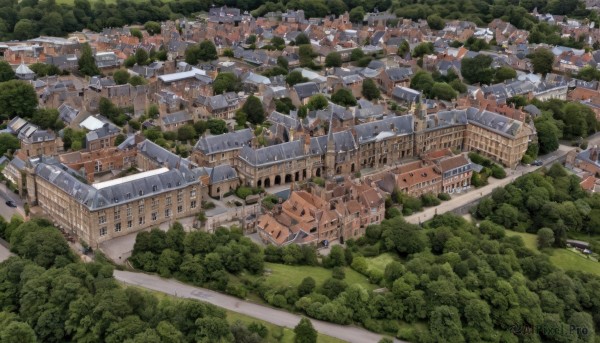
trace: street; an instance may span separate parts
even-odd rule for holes
[[[22,202],[18,195],[12,192],[2,183],[0,183],[0,214],[6,221],[10,221],[14,214],[18,214],[24,217],[23,203]],[[11,200],[17,204],[18,208],[12,208],[6,205],[6,201]]]
[[[438,206],[427,208],[423,211],[404,218],[407,222],[415,224],[420,224],[431,219],[437,214],[441,214],[452,211],[465,205],[473,202],[492,193],[493,190],[498,187],[503,187],[514,181],[517,177],[532,172],[542,167],[532,166],[520,166],[513,170],[507,169],[507,176],[503,179],[499,179],[489,178],[489,184],[478,189],[472,188],[466,193],[458,195],[454,195],[450,201],[443,202]],[[558,150],[538,158],[542,161],[544,166],[548,166],[558,159],[564,157],[567,153],[575,148],[570,146],[560,145]],[[600,140],[600,137],[595,137],[595,141]]]
[[[206,289],[190,286],[171,279],[164,279],[157,276],[140,273],[114,270],[114,275],[115,279],[121,282],[172,295],[183,298],[187,298],[199,300],[205,302],[233,311],[260,319],[276,325],[290,328],[294,328],[300,320],[301,316],[284,311],[253,303]],[[344,326],[311,319],[314,327],[318,332],[349,342],[364,343],[374,343],[379,341],[383,336],[355,326]],[[395,342],[406,343],[398,340],[394,340]]]

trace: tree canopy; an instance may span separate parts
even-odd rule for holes
[[[356,98],[355,98],[350,90],[343,88],[341,88],[335,92],[331,97],[332,102],[339,105],[347,107],[354,106],[356,105]]]
[[[198,44],[192,46],[188,48],[185,52],[185,61],[190,64],[195,65],[201,61],[205,61],[203,62],[214,60],[218,57],[216,48],[213,42],[208,40],[204,40]]]
[[[1,115],[6,119],[11,119],[16,116],[27,118],[31,118],[35,112],[38,105],[38,96],[31,84],[17,80],[12,80],[0,83],[0,108],[2,108]]]

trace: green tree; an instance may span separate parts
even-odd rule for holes
[[[81,47],[81,55],[79,58],[78,63],[79,71],[83,74],[89,76],[95,76],[100,74],[100,71],[96,65],[95,61],[91,48],[88,43],[84,43]]]
[[[138,38],[141,43],[143,40],[143,35],[141,31],[139,29],[135,28],[131,28],[130,31],[131,36],[136,37]]]
[[[30,121],[32,123],[37,125],[44,129],[48,129],[48,128],[56,130],[60,130],[64,127],[64,123],[59,118],[59,113],[57,109],[51,108],[39,108],[34,112],[33,116]]]
[[[22,322],[14,321],[4,327],[0,329],[0,341],[7,343],[36,343],[37,341],[36,335],[34,331],[28,324]]]
[[[213,91],[215,95],[222,94],[226,92],[231,92],[239,90],[239,81],[237,77],[233,73],[229,72],[223,72],[218,74],[213,83]]]
[[[362,88],[362,95],[368,100],[372,100],[379,99],[381,95],[380,91],[375,82],[371,79],[366,79],[363,81]]]
[[[147,82],[142,76],[138,75],[135,75],[128,79],[130,80],[127,82],[133,86],[138,86],[147,84]]]
[[[500,83],[505,81],[506,80],[514,79],[517,75],[515,70],[512,68],[507,66],[503,66],[497,69],[496,70],[494,76],[494,80],[496,83]]]
[[[436,98],[441,100],[445,100],[449,101],[456,98],[458,94],[450,85],[444,82],[435,82],[431,88],[429,95],[432,98]]]
[[[286,78],[286,82],[290,87],[295,85],[296,84],[306,82],[309,80],[301,75],[303,74],[299,71],[291,71]]]
[[[299,46],[301,45],[310,44],[310,41],[307,35],[303,33],[301,33],[297,35],[295,41],[295,45]]]
[[[358,6],[353,8],[352,8],[349,13],[350,22],[358,24],[362,23],[366,14],[365,10],[362,6]]]
[[[119,69],[113,73],[113,78],[116,84],[121,85],[128,83],[130,76],[129,72],[127,70],[123,69]]]
[[[161,32],[161,24],[157,22],[153,21],[149,21],[144,24],[144,28],[151,36],[156,34],[160,34]]]
[[[429,27],[433,30],[441,30],[445,27],[445,23],[443,19],[438,15],[434,14],[427,17],[427,22]]]
[[[281,37],[277,36],[273,36],[270,41],[273,46],[278,50],[283,50],[285,47],[285,40]]]
[[[325,66],[329,68],[332,67],[341,67],[342,65],[342,58],[339,52],[330,52],[326,57],[325,62]]]
[[[549,118],[544,119],[540,118],[543,120],[537,120],[534,122],[538,137],[539,149],[540,154],[546,154],[553,151],[557,150],[559,146],[559,139],[561,136],[561,132],[555,124],[553,119]]]
[[[433,43],[429,42],[425,42],[418,44],[413,50],[413,57],[422,57],[425,55],[431,54],[434,52],[434,48]]]
[[[214,60],[218,57],[216,48],[213,42],[208,40],[205,40],[200,43],[192,46],[188,48],[185,52],[185,61],[190,64],[195,65],[200,61],[209,61]]]
[[[29,118],[34,114],[38,104],[38,96],[31,84],[17,80],[12,80],[0,83],[0,108],[2,108],[2,118],[11,119],[16,116],[27,118]]]
[[[308,44],[304,44],[299,46],[299,58],[300,66],[303,67],[313,67],[314,65],[314,57],[316,57],[316,55],[313,50],[312,45]]]
[[[148,64],[149,58],[148,54],[146,50],[142,48],[138,48],[135,53],[135,57],[136,61],[137,64],[142,66]]]
[[[365,55],[361,48],[356,48],[351,51],[351,57],[350,55],[351,61],[358,61],[363,58],[365,57]]]
[[[547,228],[540,228],[542,229],[538,230],[537,237],[538,247],[543,248],[547,248],[552,246],[554,242],[554,233],[551,229]]]
[[[255,125],[264,123],[265,117],[265,111],[260,100],[254,95],[250,95],[242,107],[242,110],[247,116],[248,121]]]
[[[310,97],[310,98],[308,102],[308,107],[312,110],[318,110],[323,109],[327,107],[329,103],[326,97],[322,94],[317,94]]]
[[[228,132],[226,122],[220,119],[219,119],[212,118],[207,121],[207,128],[210,132],[211,134],[215,135],[224,133]]]
[[[423,70],[421,70],[414,74],[413,78],[411,79],[410,88],[421,91],[426,94],[430,94],[429,93],[434,84],[434,80],[430,73]]]
[[[295,336],[293,341],[296,343],[317,343],[317,333],[315,329],[314,329],[310,320],[306,318],[302,318],[294,329]]]
[[[399,56],[403,58],[409,53],[410,53],[410,47],[409,42],[403,39],[398,48],[398,53],[397,51],[398,56]]]
[[[134,66],[136,62],[136,58],[135,55],[130,55],[124,60],[123,64],[126,68],[130,68]]]
[[[554,54],[548,49],[541,48],[536,50],[536,51],[529,55],[530,60],[533,66],[533,72],[545,75],[546,74],[551,72],[554,64]]]
[[[347,107],[354,106],[357,104],[356,99],[353,95],[352,92],[347,89],[343,88],[341,88],[335,92],[331,97],[332,102],[339,105]]]
[[[579,79],[587,81],[600,80],[600,71],[594,67],[590,66],[586,66],[579,71],[576,76]]]
[[[177,138],[182,141],[188,141],[195,138],[196,136],[196,132],[194,126],[190,124],[186,124],[178,128],[177,134]]]
[[[311,277],[305,277],[300,284],[297,289],[298,293],[298,296],[302,297],[309,294],[313,292],[316,286],[316,284],[315,280]]]
[[[434,340],[437,341],[460,342],[464,342],[464,338],[462,332],[462,326],[459,312],[455,307],[447,306],[439,306],[434,309],[430,315],[429,326],[430,331]]]
[[[455,79],[449,83],[451,87],[459,93],[461,94],[467,92],[467,87],[464,83],[459,80],[461,79]]]
[[[4,61],[0,61],[0,82],[5,82],[10,80],[15,79],[15,73],[14,71],[8,62]]]
[[[20,19],[15,25],[13,31],[13,38],[19,40],[24,40],[32,38],[36,36],[38,32],[36,22],[28,19]]]
[[[16,137],[11,134],[7,133],[0,133],[0,156],[4,155],[8,152],[14,153],[16,150],[20,148],[20,140]]]
[[[491,67],[492,59],[490,56],[480,54],[472,58],[466,57],[462,59],[461,66],[461,73],[463,77],[467,82],[471,84],[475,83],[488,84],[492,83],[493,71]]]

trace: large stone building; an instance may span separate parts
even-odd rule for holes
[[[201,210],[201,202],[206,193],[210,177],[204,168],[197,168],[188,161],[147,140],[132,136],[122,144],[137,148],[135,166],[142,172],[108,181],[90,184],[76,171],[55,160],[43,158],[30,159],[27,176],[28,197],[31,204],[40,206],[49,217],[60,227],[96,247],[100,242],[184,218],[196,215]]]
[[[300,181],[314,177],[330,177],[353,174],[365,169],[374,169],[398,164],[407,158],[418,157],[426,153],[442,149],[451,149],[457,151],[475,151],[504,165],[513,168],[518,164],[535,134],[533,129],[524,123],[489,111],[471,107],[456,109],[429,114],[418,106],[413,106],[413,115],[395,116],[353,126],[336,132],[332,128],[325,136],[311,137],[303,132],[296,132],[293,140],[279,144],[257,148],[250,145],[243,145],[236,150],[237,156],[232,160],[238,172],[241,183],[251,186],[266,187]],[[235,156],[231,154],[225,158],[230,159]]]

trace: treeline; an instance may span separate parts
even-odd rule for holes
[[[79,263],[58,230],[45,220],[34,220],[24,223],[19,218],[6,223],[0,218],[0,236],[10,241],[12,251],[19,255],[0,264],[0,341],[4,343],[61,342],[124,342],[133,343],[166,342],[262,342],[267,330],[262,324],[252,323],[247,326],[237,322],[230,326],[226,320],[226,312],[211,305],[189,300],[158,299],[155,295],[131,287],[123,289],[112,276],[114,268],[96,255],[96,263]]]
[[[478,219],[486,219],[510,229],[523,232],[537,233],[541,228],[550,228],[554,234],[554,247],[565,247],[568,232],[586,232],[590,234],[600,234],[600,196],[596,194],[590,195],[581,188],[579,179],[576,175],[570,174],[559,164],[555,164],[541,173],[531,173],[517,179],[514,183],[501,188],[496,188],[490,197],[483,199],[473,212]]]
[[[582,104],[575,102],[569,102],[557,99],[552,99],[542,102],[535,99],[530,102],[539,108],[543,112],[540,116],[534,119],[534,122],[538,137],[539,149],[540,154],[545,154],[557,150],[559,146],[559,140],[562,139],[570,140],[584,149],[587,147],[587,142],[583,140],[589,135],[595,133],[600,127],[595,114],[591,108]]]
[[[459,217],[449,214],[437,216],[422,228],[395,217],[378,225],[368,226],[365,237],[347,240],[347,249],[333,245],[329,255],[319,260],[313,247],[291,245],[281,248],[269,246],[264,251],[264,260],[274,263],[319,266],[331,269],[331,276],[319,284],[311,277],[306,277],[300,284],[275,286],[259,276],[262,268],[248,269],[253,263],[262,267],[260,250],[252,242],[240,240],[241,232],[219,229],[214,236],[198,232],[184,234],[178,229],[167,233],[156,231],[142,235],[135,244],[134,261],[139,266],[142,260],[149,261],[150,268],[166,276],[171,275],[195,284],[214,286],[241,297],[253,291],[270,305],[305,314],[314,318],[341,324],[357,323],[372,331],[389,334],[412,342],[462,342],[499,341],[516,342],[523,339],[553,342],[593,342],[600,326],[600,277],[578,272],[564,272],[553,266],[546,255],[534,253],[526,247],[520,237],[506,237],[504,225],[516,229],[535,224],[516,209],[533,210],[535,201],[516,192],[531,186],[536,192],[553,194],[551,199],[562,202],[543,205],[551,207],[536,217],[546,216],[543,226],[554,227],[552,223],[578,222],[568,217],[584,207],[577,198],[590,203],[589,210],[600,212],[600,198],[585,198],[574,180],[556,166],[545,175],[533,174],[520,178],[512,188],[497,190],[492,197],[492,207],[487,199],[478,209],[491,208],[488,219],[476,226]],[[350,267],[369,278],[370,282],[388,290],[374,293],[359,284],[349,284],[346,280],[345,267]],[[369,265],[368,257],[386,253],[395,258],[382,271]],[[528,332],[526,337],[512,328],[548,327],[557,329]],[[246,260],[245,249],[252,250],[253,262]],[[216,273],[223,282],[218,286],[212,273]],[[402,322],[411,324],[424,323],[428,325],[400,326]],[[186,255],[183,260],[169,257]],[[225,282],[228,274],[231,279],[228,286]],[[573,201],[578,205],[569,205],[564,202]],[[175,253],[175,246],[184,246]],[[581,330],[569,330],[573,325]],[[244,269],[255,275],[244,274]],[[142,244],[147,247],[140,253]]]
[[[477,227],[454,215],[442,215],[427,224],[427,230],[405,222],[400,216],[368,228],[366,235],[356,241],[349,240],[347,250],[335,245],[323,265],[332,269],[332,277],[317,286],[314,279],[308,277],[295,287],[272,288],[258,283],[259,294],[271,305],[302,312],[314,318],[341,324],[359,323],[370,330],[394,335],[399,338],[414,342],[458,342],[503,341],[514,342],[526,338],[510,328],[551,327],[559,329],[527,333],[527,337],[537,341],[589,342],[594,340],[600,323],[600,302],[589,302],[585,299],[599,298],[598,287],[600,278],[587,274],[560,271],[552,265],[546,256],[535,254],[526,248],[520,238],[505,237],[505,228],[489,221]],[[342,266],[349,266],[368,277],[370,281],[388,289],[382,293],[372,292],[357,284],[347,284]],[[373,256],[385,252],[402,258],[388,264],[383,272],[371,267],[365,256]],[[302,256],[298,248],[287,247],[281,250],[282,258],[289,255]],[[400,321],[408,323],[427,323],[427,329],[420,326],[399,326]],[[586,333],[569,331],[570,324],[585,329]]]
[[[197,231],[186,233],[180,223],[176,223],[166,232],[155,228],[149,232],[142,232],[138,234],[130,260],[135,267],[150,272],[155,272],[164,277],[173,277],[198,286],[204,286],[229,293],[236,296],[245,297],[246,290],[235,285],[229,283],[231,275],[235,275],[245,271],[254,274],[262,274],[264,263],[263,255],[261,249],[248,238],[244,237],[240,229],[229,230],[222,228],[217,229],[214,234]]]

